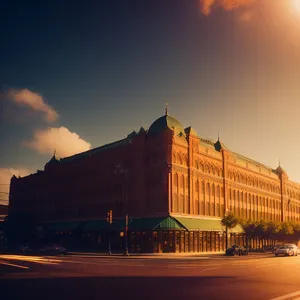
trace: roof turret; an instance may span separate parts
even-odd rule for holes
[[[161,133],[163,130],[167,129],[174,130],[174,132],[178,135],[186,137],[185,131],[183,127],[178,120],[168,115],[167,116],[167,111],[166,114],[155,121],[153,122],[148,131],[148,135],[152,135]]]

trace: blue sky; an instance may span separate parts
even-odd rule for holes
[[[2,41],[0,51],[0,83],[1,87],[0,110],[0,197],[7,199],[7,186],[12,173],[23,175],[43,168],[56,147],[58,155],[65,156],[90,147],[96,147],[122,138],[142,125],[146,128],[164,113],[165,102],[169,102],[169,113],[186,126],[192,125],[201,137],[216,139],[219,131],[221,140],[231,149],[276,169],[279,160],[292,180],[300,182],[299,137],[298,113],[300,106],[300,13],[298,0],[248,0],[187,0],[152,0],[120,1],[108,0],[104,1],[16,1],[2,5],[0,15],[0,31]]]

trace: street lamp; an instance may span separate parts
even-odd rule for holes
[[[117,166],[115,172],[124,176],[125,190],[125,255],[129,256],[128,245],[128,198],[127,194],[128,184],[128,178],[129,170],[124,168],[125,167],[121,164]]]
[[[171,202],[172,196],[171,198],[172,190],[171,188],[172,184],[172,176],[170,176],[172,173],[172,164],[168,163],[167,160],[164,160],[164,164],[166,165],[168,174],[166,183],[167,187],[168,203],[168,208],[169,212],[172,211],[172,200]]]
[[[227,250],[228,246],[228,226],[226,223],[226,230],[225,245],[225,250]],[[227,207],[226,210],[225,216],[229,215],[228,214],[229,210]]]

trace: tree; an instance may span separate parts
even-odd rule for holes
[[[281,228],[282,228],[280,223],[278,222],[273,221],[269,221],[267,224],[267,230],[266,234],[268,238],[274,239],[278,235],[281,230]]]
[[[282,223],[281,228],[280,234],[285,238],[287,238],[291,237],[294,233],[294,229],[291,223],[286,221]]]
[[[239,222],[243,229],[246,235],[246,239],[247,249],[248,247],[248,240],[249,238],[253,238],[255,236],[255,232],[257,225],[257,223],[250,220],[244,221],[246,220],[240,220]]]
[[[294,236],[296,240],[299,240],[300,236],[300,224],[298,223],[293,223],[292,226],[293,226]]]
[[[224,216],[221,221],[221,224],[226,227],[226,250],[228,247],[228,229],[234,228],[238,223],[239,222],[237,217],[232,213],[231,212],[225,215]]]

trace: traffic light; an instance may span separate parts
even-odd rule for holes
[[[112,214],[112,210],[109,210],[107,213],[107,223],[112,224],[113,223]]]

